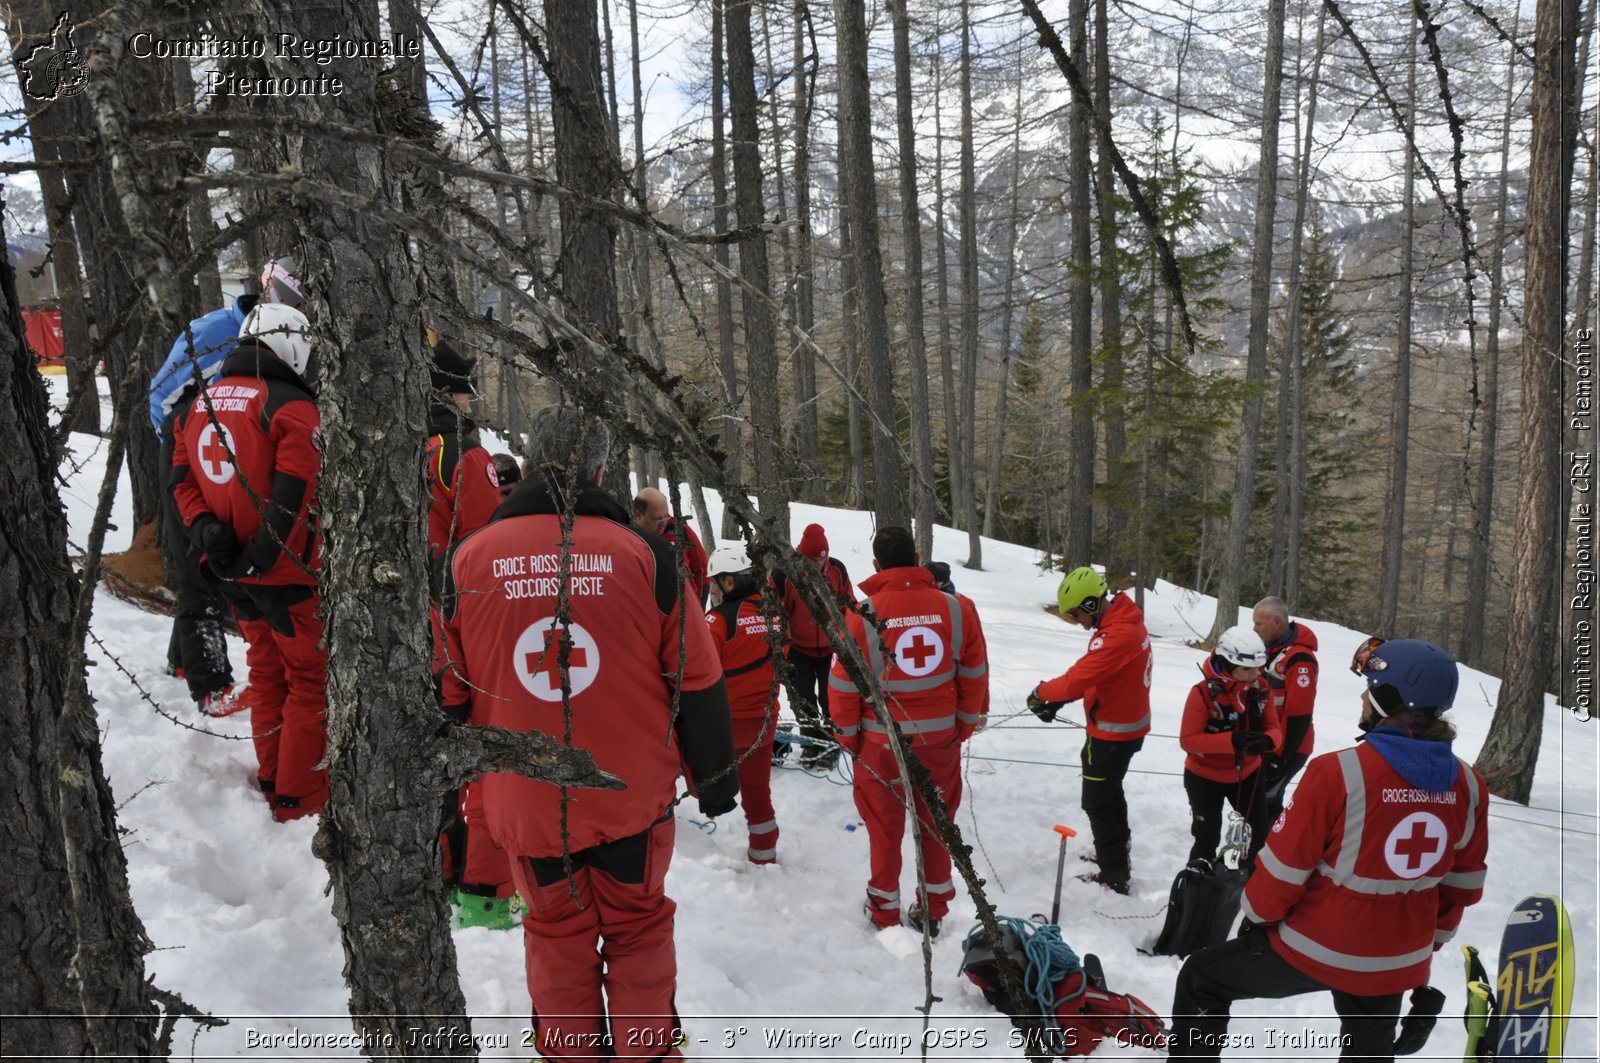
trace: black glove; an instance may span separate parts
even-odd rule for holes
[[[698,806],[701,814],[709,819],[731,812],[737,807],[737,801],[731,796],[708,795],[698,798]]]
[[[1425,985],[1412,990],[1408,1014],[1402,1019],[1394,1047],[1394,1055],[1411,1055],[1421,1050],[1426,1043],[1446,1000],[1446,994],[1434,987]]]
[[[240,552],[240,545],[231,527],[210,515],[204,515],[197,519],[191,531],[191,539],[214,568],[224,568],[231,565],[237,558]]]
[[[1235,751],[1248,756],[1256,756],[1269,749],[1273,743],[1270,736],[1262,732],[1245,730],[1241,728],[1233,730],[1232,741]]]
[[[1067,703],[1060,701],[1045,701],[1040,698],[1038,692],[1038,685],[1027,696],[1026,707],[1044,723],[1052,723],[1058,712]]]
[[[443,713],[452,720],[459,724],[466,724],[470,710],[470,703],[461,703],[459,704],[445,704],[440,707]]]

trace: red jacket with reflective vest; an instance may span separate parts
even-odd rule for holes
[[[764,615],[760,592],[753,590],[746,595],[736,598],[729,597],[706,614],[712,641],[719,651],[732,717],[757,719],[766,715],[776,707],[771,631],[777,630],[776,644],[781,649],[784,643],[782,618]]]
[[[939,591],[926,567],[916,566],[885,569],[862,581],[861,588],[868,596],[874,622],[853,611],[847,618],[849,631],[882,684],[888,709],[912,745],[942,744],[953,733],[964,741],[986,721],[989,699],[986,646],[976,608],[966,596]],[[839,661],[835,661],[830,680],[829,714],[844,744],[857,745],[857,739],[886,745],[889,736]]]
[[[1204,678],[1192,688],[1186,703],[1180,729],[1180,746],[1188,753],[1184,769],[1208,780],[1227,783],[1247,778],[1259,769],[1261,761],[1260,755],[1240,756],[1232,743],[1235,730],[1257,731],[1269,735],[1275,750],[1283,740],[1282,725],[1264,680],[1259,678],[1249,683],[1240,682],[1225,671],[1217,668],[1215,655],[1211,655],[1200,665]],[[1246,700],[1255,700],[1259,708],[1252,714]],[[1248,698],[1251,691],[1255,691],[1255,699]]]
[[[1314,743],[1312,716],[1318,675],[1317,642],[1316,634],[1299,621],[1290,624],[1282,643],[1268,647],[1268,662],[1262,676],[1273,690],[1275,703],[1284,722],[1289,744],[1280,750],[1280,754],[1301,753],[1309,755]]]
[[[1088,735],[1108,741],[1130,741],[1148,734],[1150,726],[1151,643],[1140,609],[1126,594],[1120,592],[1112,598],[1097,623],[1085,654],[1060,676],[1039,685],[1038,696],[1045,701],[1059,702],[1084,701]]]
[[[1422,741],[1397,728],[1380,725],[1358,746],[1319,756],[1310,762],[1292,800],[1273,827],[1244,893],[1243,912],[1252,921],[1269,925],[1270,942],[1287,963],[1335,989],[1368,996],[1402,992],[1427,982],[1432,953],[1452,937],[1466,908],[1481,899],[1486,872],[1488,798],[1482,777],[1451,753],[1449,743]]]
[[[563,628],[556,623],[563,506],[540,476],[520,482],[487,526],[456,545],[447,565],[442,604],[450,664],[442,678],[446,706],[470,703],[472,721],[516,731],[540,731],[560,743],[570,725],[570,746],[591,751],[598,767],[625,780],[627,790],[569,789],[505,772],[487,774],[481,779],[486,822],[495,841],[512,854],[549,858],[563,853],[563,818],[572,852],[639,834],[667,813],[682,761],[713,798],[730,799],[737,791],[731,723],[721,670],[707,625],[694,612],[683,625],[683,672],[679,675],[681,608],[671,546],[630,527],[628,511],[598,487],[583,488],[575,501],[569,573],[568,675],[570,722],[564,709],[560,665]],[[674,686],[680,692],[674,722]]]
[[[486,525],[501,502],[498,477],[492,457],[480,443],[476,427],[454,411],[437,405],[430,413],[430,437],[427,442],[426,465],[430,494],[428,525],[430,553],[438,558],[450,545]]]
[[[777,572],[772,579],[779,593],[788,622],[792,649],[814,657],[827,657],[833,652],[825,631],[794,585],[783,572]],[[857,601],[844,563],[828,556],[819,573],[831,590],[842,614]]]
[[[246,584],[316,586],[321,548],[315,522],[316,491],[320,468],[320,417],[312,395],[298,375],[266,349],[245,340],[224,361],[218,378],[189,404],[174,423],[173,466],[169,483],[186,528],[207,513],[230,527],[241,544],[259,564],[257,573],[238,577]]]

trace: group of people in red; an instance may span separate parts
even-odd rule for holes
[[[928,774],[952,817],[961,803],[960,747],[986,724],[989,705],[987,649],[978,612],[938,564],[925,565],[907,528],[882,527],[872,539],[873,570],[856,595],[820,524],[806,527],[796,550],[811,566],[803,587],[732,543],[711,555],[652,487],[626,507],[601,487],[611,440],[604,424],[569,406],[549,406],[532,419],[524,465],[487,453],[471,417],[473,361],[435,337],[426,465],[436,686],[442,710],[456,722],[556,735],[629,783],[624,791],[571,790],[509,774],[488,774],[448,802],[443,860],[468,924],[516,925],[510,898],[521,897],[530,994],[543,1057],[677,1057],[673,901],[664,894],[681,777],[707,818],[743,807],[752,864],[775,863],[780,835],[771,790],[780,689],[787,685],[804,767],[826,767],[843,751],[854,759],[854,799],[871,843],[864,915],[878,929],[906,923],[935,937],[955,895],[951,862],[920,796],[908,794],[891,732]],[[1176,991],[1174,1055],[1216,1054],[1232,1000],[1330,989],[1354,1053],[1383,1057],[1400,992],[1425,980],[1428,958],[1481,895],[1487,842],[1483,780],[1449,752],[1457,666],[1442,649],[1416,640],[1371,641],[1352,665],[1367,685],[1361,722],[1367,743],[1313,760],[1291,806],[1283,794],[1311,751],[1317,641],[1274,597],[1219,639],[1185,705],[1181,734],[1196,860],[1216,852],[1225,801],[1249,824],[1242,937],[1190,957]],[[325,650],[318,610],[318,421],[311,331],[291,259],[265,265],[261,293],[192,323],[152,385],[152,420],[170,447],[170,538],[190,576],[180,592],[179,621],[216,622],[207,592],[225,602],[246,640],[251,683],[245,699],[231,682],[219,630],[192,628],[173,642],[201,710],[218,715],[249,704],[262,791],[278,821],[317,813],[325,802]],[[1130,830],[1123,781],[1150,728],[1151,641],[1138,607],[1087,566],[1068,573],[1057,592],[1061,616],[1090,632],[1086,653],[1062,675],[1037,685],[1027,705],[1047,723],[1070,701],[1085,704],[1082,797],[1099,867],[1082,877],[1122,894],[1130,890]],[[902,918],[901,847],[909,808],[922,843],[923,872]],[[885,696],[881,715],[860,684],[869,673]]]
[[[1227,1032],[1232,1003],[1329,991],[1340,1022],[1340,1055],[1345,1059],[1393,1060],[1402,995],[1428,982],[1431,955],[1452,937],[1466,908],[1482,898],[1487,856],[1487,794],[1481,775],[1452,753],[1453,727],[1441,716],[1452,707],[1459,681],[1457,664],[1444,649],[1420,640],[1370,638],[1358,648],[1350,668],[1362,679],[1361,744],[1309,760],[1318,669],[1316,635],[1277,597],[1258,601],[1250,625],[1230,628],[1215,642],[1185,703],[1178,741],[1186,754],[1184,784],[1191,811],[1191,863],[1219,857],[1223,802],[1231,804],[1246,828],[1235,842],[1246,879],[1238,937],[1190,955],[1177,978],[1168,1051],[1173,1058],[1216,1058],[1232,1043]],[[1066,703],[1082,699],[1087,722],[1082,758],[1083,806],[1094,836],[1096,869],[1080,877],[1122,894],[1130,891],[1130,833],[1122,782],[1150,727],[1151,643],[1138,607],[1124,594],[1111,592],[1102,575],[1087,566],[1066,574],[1057,592],[1061,615],[1091,632],[1086,652],[1065,674],[1034,687],[1027,706],[1048,724]],[[1293,803],[1285,803],[1285,786],[1305,766]]]

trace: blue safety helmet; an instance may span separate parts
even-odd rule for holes
[[[1429,642],[1414,639],[1384,640],[1372,639],[1358,649],[1352,669],[1363,678],[1381,715],[1387,716],[1404,709],[1416,709],[1443,712],[1452,706],[1459,684],[1459,671],[1456,663],[1447,651]]]

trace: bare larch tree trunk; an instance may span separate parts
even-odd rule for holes
[[[917,549],[924,559],[933,560],[933,528],[935,507],[931,416],[924,317],[924,294],[920,207],[916,164],[915,111],[911,82],[910,24],[905,0],[891,0],[895,65],[897,135],[900,158],[898,167],[902,238],[905,244],[906,298],[906,353],[911,386],[911,428],[914,465],[911,471],[911,492]]]
[[[867,30],[864,0],[834,0],[838,27],[839,127],[841,181],[845,208],[850,217],[850,252],[855,268],[860,314],[861,354],[867,369],[873,476],[873,506],[878,524],[905,526],[907,518],[894,399],[895,389],[877,205],[876,174],[873,156],[867,54]]]
[[[807,49],[811,26],[809,10],[804,0],[795,3],[794,58],[794,243],[795,263],[794,286],[794,325],[798,334],[793,355],[796,455],[804,481],[796,495],[811,501],[822,501],[818,472],[819,419],[815,354],[811,346],[815,325],[815,268],[811,221],[811,118],[816,82],[816,53]]]
[[[65,676],[60,664],[67,657],[78,585],[66,555],[67,525],[56,487],[58,454],[51,445],[44,390],[26,343],[11,265],[0,262],[0,374],[0,443],[10,457],[0,481],[0,594],[9,605],[0,614],[0,666],[9,680],[0,691],[0,734],[11,762],[4,781],[6,815],[0,818],[0,845],[4,845],[4,904],[0,906],[0,1011],[10,1016],[0,1028],[0,1052],[7,1056],[87,1057],[94,1052],[74,964],[78,941],[70,907],[71,889],[61,822],[58,725],[69,684],[82,686],[82,677]]]
[[[1536,10],[1529,181],[1526,215],[1521,464],[1515,543],[1515,575],[1505,642],[1517,650],[1506,655],[1505,672],[1490,732],[1475,764],[1494,794],[1525,804],[1530,798],[1543,724],[1544,695],[1552,656],[1556,651],[1556,589],[1560,551],[1553,550],[1562,516],[1558,508],[1562,475],[1560,386],[1570,179],[1577,127],[1568,119],[1575,102],[1570,95],[1576,79],[1571,70],[1579,21],[1578,0],[1539,0]]]
[[[780,527],[787,527],[788,493],[779,476],[778,447],[781,438],[775,330],[772,307],[769,263],[764,228],[765,214],[760,152],[760,130],[749,0],[733,0],[724,5],[729,97],[732,127],[736,217],[746,235],[739,247],[741,293],[755,459],[755,485],[762,512],[770,514]]]
[[[1462,616],[1461,655],[1467,663],[1484,665],[1483,641],[1488,600],[1488,577],[1492,557],[1495,478],[1498,462],[1500,328],[1504,293],[1504,248],[1508,231],[1509,171],[1512,121],[1515,102],[1517,16],[1514,12],[1508,53],[1500,150],[1500,172],[1488,269],[1489,299],[1484,371],[1483,416],[1473,513],[1472,541],[1469,551],[1466,601]]]
[[[742,433],[737,413],[741,400],[731,282],[727,278],[731,258],[727,243],[719,242],[713,248],[714,261],[720,268],[715,281],[717,310],[719,363],[729,416],[722,421],[721,442],[726,457],[727,475],[735,481],[742,480]],[[713,192],[713,226],[717,232],[726,232],[730,226],[726,148],[724,14],[723,0],[713,0],[711,36],[712,94],[712,132],[711,161]],[[739,535],[736,513],[725,506],[719,535],[726,540]]]
[[[1088,396],[1093,387],[1093,282],[1091,272],[1091,214],[1089,136],[1089,100],[1074,96],[1069,121],[1069,143],[1070,259],[1073,267],[1067,284],[1070,313],[1069,351],[1070,417],[1066,535],[1066,560],[1069,568],[1088,564],[1092,561],[1094,521],[1093,490],[1096,474],[1094,405]],[[1069,5],[1069,38],[1073,61],[1081,71],[1088,68],[1088,0],[1073,0]]]
[[[1252,390],[1246,395],[1239,428],[1239,451],[1234,482],[1228,534],[1217,593],[1217,611],[1207,640],[1214,642],[1225,629],[1237,624],[1255,482],[1259,458],[1259,437],[1264,403],[1260,389],[1266,378],[1275,209],[1277,200],[1278,140],[1281,100],[1285,0],[1268,0],[1260,158],[1257,173],[1258,186],[1252,244],[1251,295],[1245,384]]]
[[[1380,601],[1376,629],[1392,638],[1397,618],[1404,551],[1409,463],[1409,436],[1412,374],[1412,320],[1414,303],[1415,151],[1407,151],[1404,169],[1399,257],[1399,296],[1396,326],[1396,358],[1389,489],[1383,526],[1382,558],[1380,568]],[[1416,116],[1416,26],[1413,18],[1408,46],[1408,94],[1406,136],[1408,144],[1414,143]]]
[[[969,555],[964,565],[972,569],[982,569],[982,539],[977,512],[976,419],[976,398],[979,357],[979,281],[978,272],[975,151],[973,131],[972,40],[974,34],[969,0],[960,0],[961,49],[959,70],[961,143],[959,151],[960,183],[958,207],[959,241],[960,326],[957,347],[961,367],[959,391],[961,438],[959,493],[955,498],[957,523],[968,532]]]

